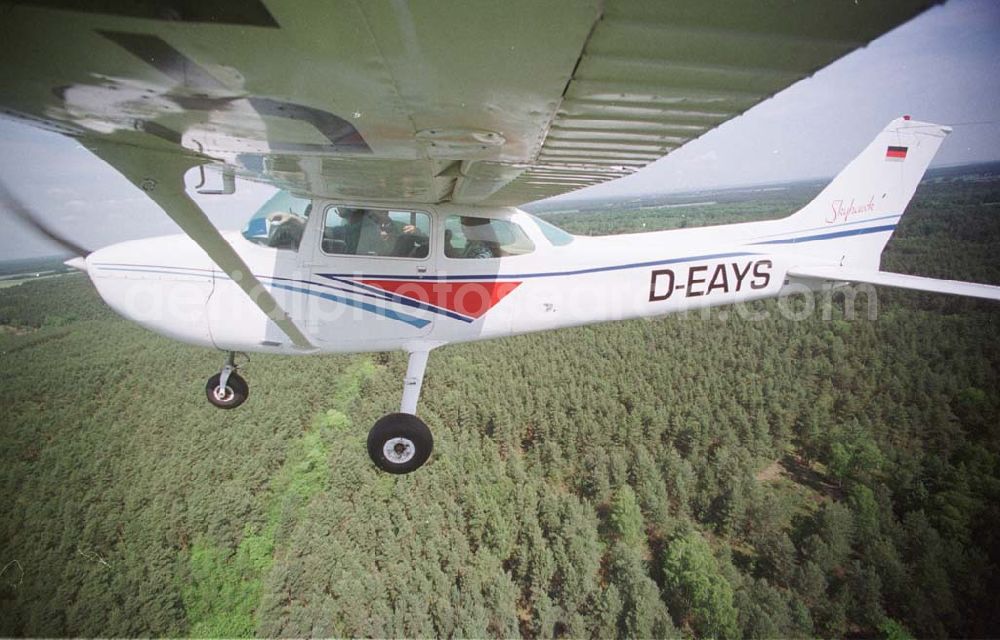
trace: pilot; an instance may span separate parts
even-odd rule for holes
[[[286,212],[275,212],[268,215],[268,246],[278,248],[297,249],[302,239],[307,219],[311,211],[311,202],[306,208],[302,216],[290,211]]]
[[[494,258],[499,256],[499,244],[496,240],[490,219],[462,216],[460,219],[462,230],[467,242],[465,248],[461,251],[451,248],[451,235],[446,232],[446,256],[467,259],[479,259]]]

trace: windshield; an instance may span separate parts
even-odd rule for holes
[[[245,238],[252,242],[273,248],[297,250],[300,244],[306,221],[311,211],[311,200],[297,197],[286,191],[279,191],[260,208],[248,221],[242,233]]]
[[[570,244],[574,240],[574,236],[560,228],[536,216],[529,214],[529,215],[539,228],[543,235],[555,246],[562,246]]]

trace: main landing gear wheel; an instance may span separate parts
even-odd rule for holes
[[[411,414],[403,413],[393,413],[380,418],[371,429],[367,441],[368,452],[375,465],[387,472],[395,474],[403,474],[411,472],[423,465],[429,457],[433,448],[433,438],[430,430],[423,421]]]
[[[248,384],[237,372],[230,372],[224,386],[220,385],[222,373],[216,374],[210,377],[206,385],[206,395],[209,402],[216,407],[224,409],[232,409],[238,407],[247,399],[249,392]]]

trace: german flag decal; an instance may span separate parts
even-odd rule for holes
[[[895,160],[900,161],[906,158],[908,147],[902,146],[888,146],[885,156],[887,160]]]

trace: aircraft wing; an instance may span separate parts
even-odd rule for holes
[[[146,150],[186,158],[187,165],[208,164],[302,194],[344,199],[515,205],[614,179],[641,168],[916,15],[930,3],[925,0],[707,2],[703,0],[428,0],[409,2],[398,0],[103,0],[85,3],[68,0],[0,0],[0,31],[5,51],[0,61],[0,113],[76,137],[94,150],[120,144],[130,150],[98,154],[126,163],[115,167],[127,174],[140,170],[127,164]]]

